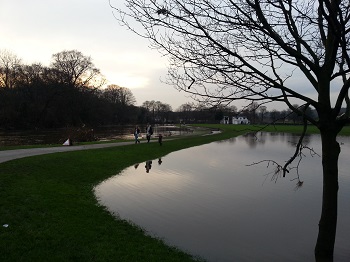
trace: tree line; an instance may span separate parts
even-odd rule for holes
[[[51,64],[47,67],[37,63],[29,65],[23,64],[17,56],[7,51],[1,51],[0,56],[0,128],[7,129],[57,128],[66,127],[89,126],[93,127],[108,125],[156,123],[219,123],[224,116],[230,116],[245,115],[252,123],[279,122],[277,121],[297,123],[302,119],[289,110],[277,111],[278,110],[267,111],[266,107],[254,103],[239,111],[236,106],[211,106],[200,103],[196,104],[192,102],[183,104],[174,111],[170,105],[159,101],[146,101],[140,106],[136,106],[136,100],[130,89],[113,84],[104,87],[106,81],[100,71],[94,65],[91,58],[76,50],[53,53]]]
[[[0,128],[18,128],[22,129],[33,128],[53,128],[71,126],[90,125],[94,126],[135,122],[138,109],[135,105],[136,100],[129,89],[115,85],[108,85],[107,88],[101,88],[107,83],[99,69],[94,66],[91,58],[76,50],[64,51],[52,55],[52,60],[49,67],[37,63],[29,65],[23,64],[17,56],[7,51],[2,51],[0,55]]]

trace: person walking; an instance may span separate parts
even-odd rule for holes
[[[162,134],[159,134],[158,137],[158,141],[160,145],[162,145],[162,141],[163,137]]]
[[[138,139],[140,132],[140,130],[138,126],[136,126],[134,131],[135,143],[135,144],[140,143],[140,140]]]
[[[153,135],[153,130],[152,126],[148,123],[147,125],[146,132],[147,143],[149,143],[151,138],[151,135]]]

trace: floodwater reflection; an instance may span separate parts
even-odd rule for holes
[[[273,159],[282,163],[289,159],[298,137],[287,134],[260,133],[255,137],[247,135],[171,153],[161,159],[150,160],[153,164],[146,175],[145,168],[150,161],[125,169],[122,173],[103,182],[95,188],[95,193],[100,203],[123,219],[129,220],[145,229],[149,234],[162,238],[167,243],[178,247],[194,255],[198,255],[209,261],[314,261],[313,251],[317,236],[318,224],[321,212],[322,190],[321,157],[305,154],[299,170],[304,187],[294,191],[296,174],[290,174],[285,178],[280,178],[276,181],[270,181],[270,177],[265,176],[270,170],[264,165],[246,166],[264,159]],[[334,261],[350,261],[350,208],[349,204],[350,192],[350,138],[340,137],[342,151],[339,168],[339,209],[338,226]],[[307,136],[306,144],[320,154],[320,137],[316,135]]]
[[[152,167],[152,165],[153,161],[151,160],[147,160],[145,163],[146,174],[147,173],[149,173]],[[158,165],[161,165],[163,161],[162,162],[162,158],[159,158],[158,161]],[[134,165],[134,168],[137,169],[139,167],[140,163],[138,163]]]

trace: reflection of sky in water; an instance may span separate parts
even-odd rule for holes
[[[296,181],[290,181],[297,176],[291,173],[287,178],[280,178],[276,183],[271,181],[271,176],[264,176],[272,170],[266,168],[266,163],[247,167],[246,165],[266,159],[278,160],[283,164],[291,155],[294,146],[290,142],[297,142],[297,138],[286,135],[274,135],[263,133],[256,138],[241,136],[230,140],[213,143],[172,153],[163,158],[160,166],[157,159],[153,160],[150,172],[146,173],[146,163],[140,163],[137,168],[133,167],[128,168],[118,175],[100,184],[96,190],[96,194],[102,204],[121,217],[141,226],[151,234],[161,237],[168,243],[212,261],[313,261],[313,251],[316,239],[320,213],[322,189],[321,160],[319,156],[312,157],[306,151],[304,156],[306,160],[300,169],[301,178],[304,182],[303,188],[294,191]],[[350,186],[349,170],[350,142],[349,138],[342,138],[343,142],[340,163],[340,171],[339,214],[335,261],[349,261],[344,258],[350,258],[350,250],[348,245],[350,238],[350,212],[349,208]],[[313,148],[320,154],[320,136],[307,137],[308,146]]]

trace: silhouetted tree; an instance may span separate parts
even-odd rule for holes
[[[156,122],[161,123],[166,123],[169,117],[169,114],[172,110],[171,106],[168,104],[158,101],[157,100],[154,104],[154,108],[156,113]]]
[[[274,123],[278,120],[276,119],[279,119],[279,112],[275,109],[273,109],[270,113],[270,118],[273,123]]]
[[[194,103],[188,102],[189,103],[182,104],[177,110],[179,113],[180,119],[182,119],[182,121],[186,123],[190,122],[190,118],[191,120],[193,117],[194,112],[193,111],[195,110],[195,106]]]
[[[260,111],[261,121],[260,119],[261,123],[264,123],[264,118],[265,114],[267,111],[267,107],[265,106],[260,106],[258,109],[259,113]]]
[[[91,57],[84,56],[82,53],[76,50],[71,50],[69,51],[63,51],[52,55],[52,60],[51,67],[57,70],[60,74],[60,80],[64,83],[73,87],[101,87],[105,82],[104,78],[100,75],[100,70],[96,68],[92,62]]]
[[[103,97],[107,100],[115,104],[126,106],[136,105],[136,100],[130,89],[116,85],[112,84],[114,85],[108,85],[106,89],[103,90]]]
[[[9,51],[5,50],[1,50],[0,53],[0,87],[7,88],[11,88],[15,87],[15,86],[21,65],[21,59],[20,59],[15,55]]]
[[[137,110],[134,106],[135,99],[131,91],[125,88],[115,88],[114,98],[112,102],[113,87],[107,88],[105,94],[100,86],[104,83],[104,78],[92,63],[91,58],[85,56],[79,51],[64,51],[53,55],[53,61],[50,68],[38,64],[24,65],[19,58],[7,51],[0,53],[0,128],[12,128],[23,129],[44,127],[49,128],[71,126],[116,124],[135,122],[137,117]]]
[[[113,113],[113,118],[116,123],[126,123],[130,122],[131,117],[130,107],[135,105],[136,101],[136,100],[130,89],[123,87],[122,87],[115,85],[108,85],[106,89],[104,89],[102,93],[102,97],[111,104],[111,110]]]
[[[145,110],[146,112],[144,122],[157,123],[163,123],[168,117],[169,112],[173,110],[172,109],[170,105],[157,101],[151,100],[153,101],[147,101],[143,102],[142,106]]]
[[[338,132],[349,122],[350,109],[340,114],[342,105],[348,108],[350,104],[348,96],[349,86],[350,59],[348,48],[350,29],[350,6],[348,1],[332,0],[303,0],[287,1],[265,0],[174,0],[164,1],[126,0],[128,10],[115,9],[120,15],[120,21],[130,29],[136,31],[131,21],[137,21],[143,29],[136,32],[151,40],[152,48],[157,48],[170,58],[169,83],[181,90],[210,102],[224,103],[236,100],[247,100],[251,102],[265,103],[273,101],[285,103],[289,109],[302,117],[306,131],[308,121],[320,129],[322,144],[323,188],[322,214],[319,224],[319,232],[315,252],[316,259],[332,260],[335,240],[337,219],[338,171],[338,160],[340,149],[337,139]],[[317,112],[318,118],[305,114],[306,108],[314,108]],[[280,169],[284,175],[288,172],[289,165],[298,153]],[[308,83],[302,90],[295,79]],[[297,146],[296,153],[300,148],[303,136]],[[297,107],[293,106],[295,102],[304,106]],[[304,91],[314,91],[316,96]]]

